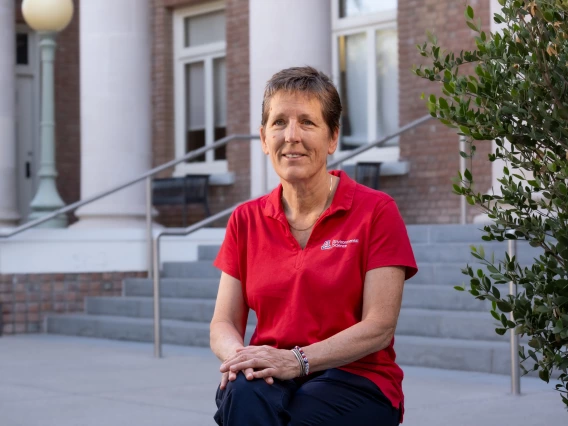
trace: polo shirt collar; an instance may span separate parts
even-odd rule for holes
[[[343,210],[349,210],[352,205],[356,186],[356,182],[347,175],[344,171],[338,170],[331,170],[329,173],[340,178],[339,184],[337,188],[331,205],[326,215],[330,215]],[[277,219],[285,217],[281,200],[282,186],[280,183],[271,193],[264,197],[264,203],[261,203],[262,209],[265,216],[272,217]]]

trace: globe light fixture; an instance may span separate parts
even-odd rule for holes
[[[23,0],[22,7],[22,13],[27,24],[33,29],[39,32],[59,32],[66,28],[72,19],[74,8],[72,0]]]
[[[65,206],[56,188],[55,139],[54,98],[54,62],[56,47],[56,34],[68,26],[73,16],[74,9],[72,0],[23,0],[22,7],[22,13],[27,24],[39,33],[40,39],[39,43],[41,59],[41,107],[40,140],[41,149],[40,158],[40,167],[38,172],[39,182],[37,191],[30,205],[31,211],[28,220],[34,220]],[[60,215],[41,225],[45,227],[59,228],[67,226],[67,216]]]

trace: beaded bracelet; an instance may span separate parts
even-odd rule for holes
[[[295,348],[290,351],[293,353],[297,360],[299,364],[300,368],[300,373],[299,377],[301,377],[305,376],[305,368],[303,360],[301,354]]]
[[[307,357],[304,352],[302,348],[298,346],[297,345],[294,349],[300,354],[304,365],[304,369],[303,369],[305,374],[303,375],[308,375],[309,373],[309,362]]]

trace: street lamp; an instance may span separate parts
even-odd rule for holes
[[[40,156],[39,183],[37,191],[30,205],[31,211],[28,220],[35,220],[64,206],[64,202],[58,193],[55,180],[57,176],[55,163],[54,76],[54,61],[56,46],[56,34],[67,26],[73,17],[73,0],[23,0],[22,11],[25,20],[30,27],[38,32],[40,36],[41,68],[41,112],[40,135],[41,152]],[[65,215],[60,215],[45,223],[45,227],[59,228],[67,226],[67,219]]]

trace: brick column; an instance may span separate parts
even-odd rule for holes
[[[15,90],[16,86],[15,71],[15,5],[13,0],[0,0],[0,94],[0,151],[0,227],[7,227],[16,225],[19,216],[17,207],[16,150],[15,119]]]
[[[83,199],[127,181],[151,169],[151,47],[150,0],[82,0],[80,20],[81,126],[81,195]],[[144,225],[145,207],[145,186],[141,183],[79,209],[76,214],[80,221],[74,227],[140,227]]]

